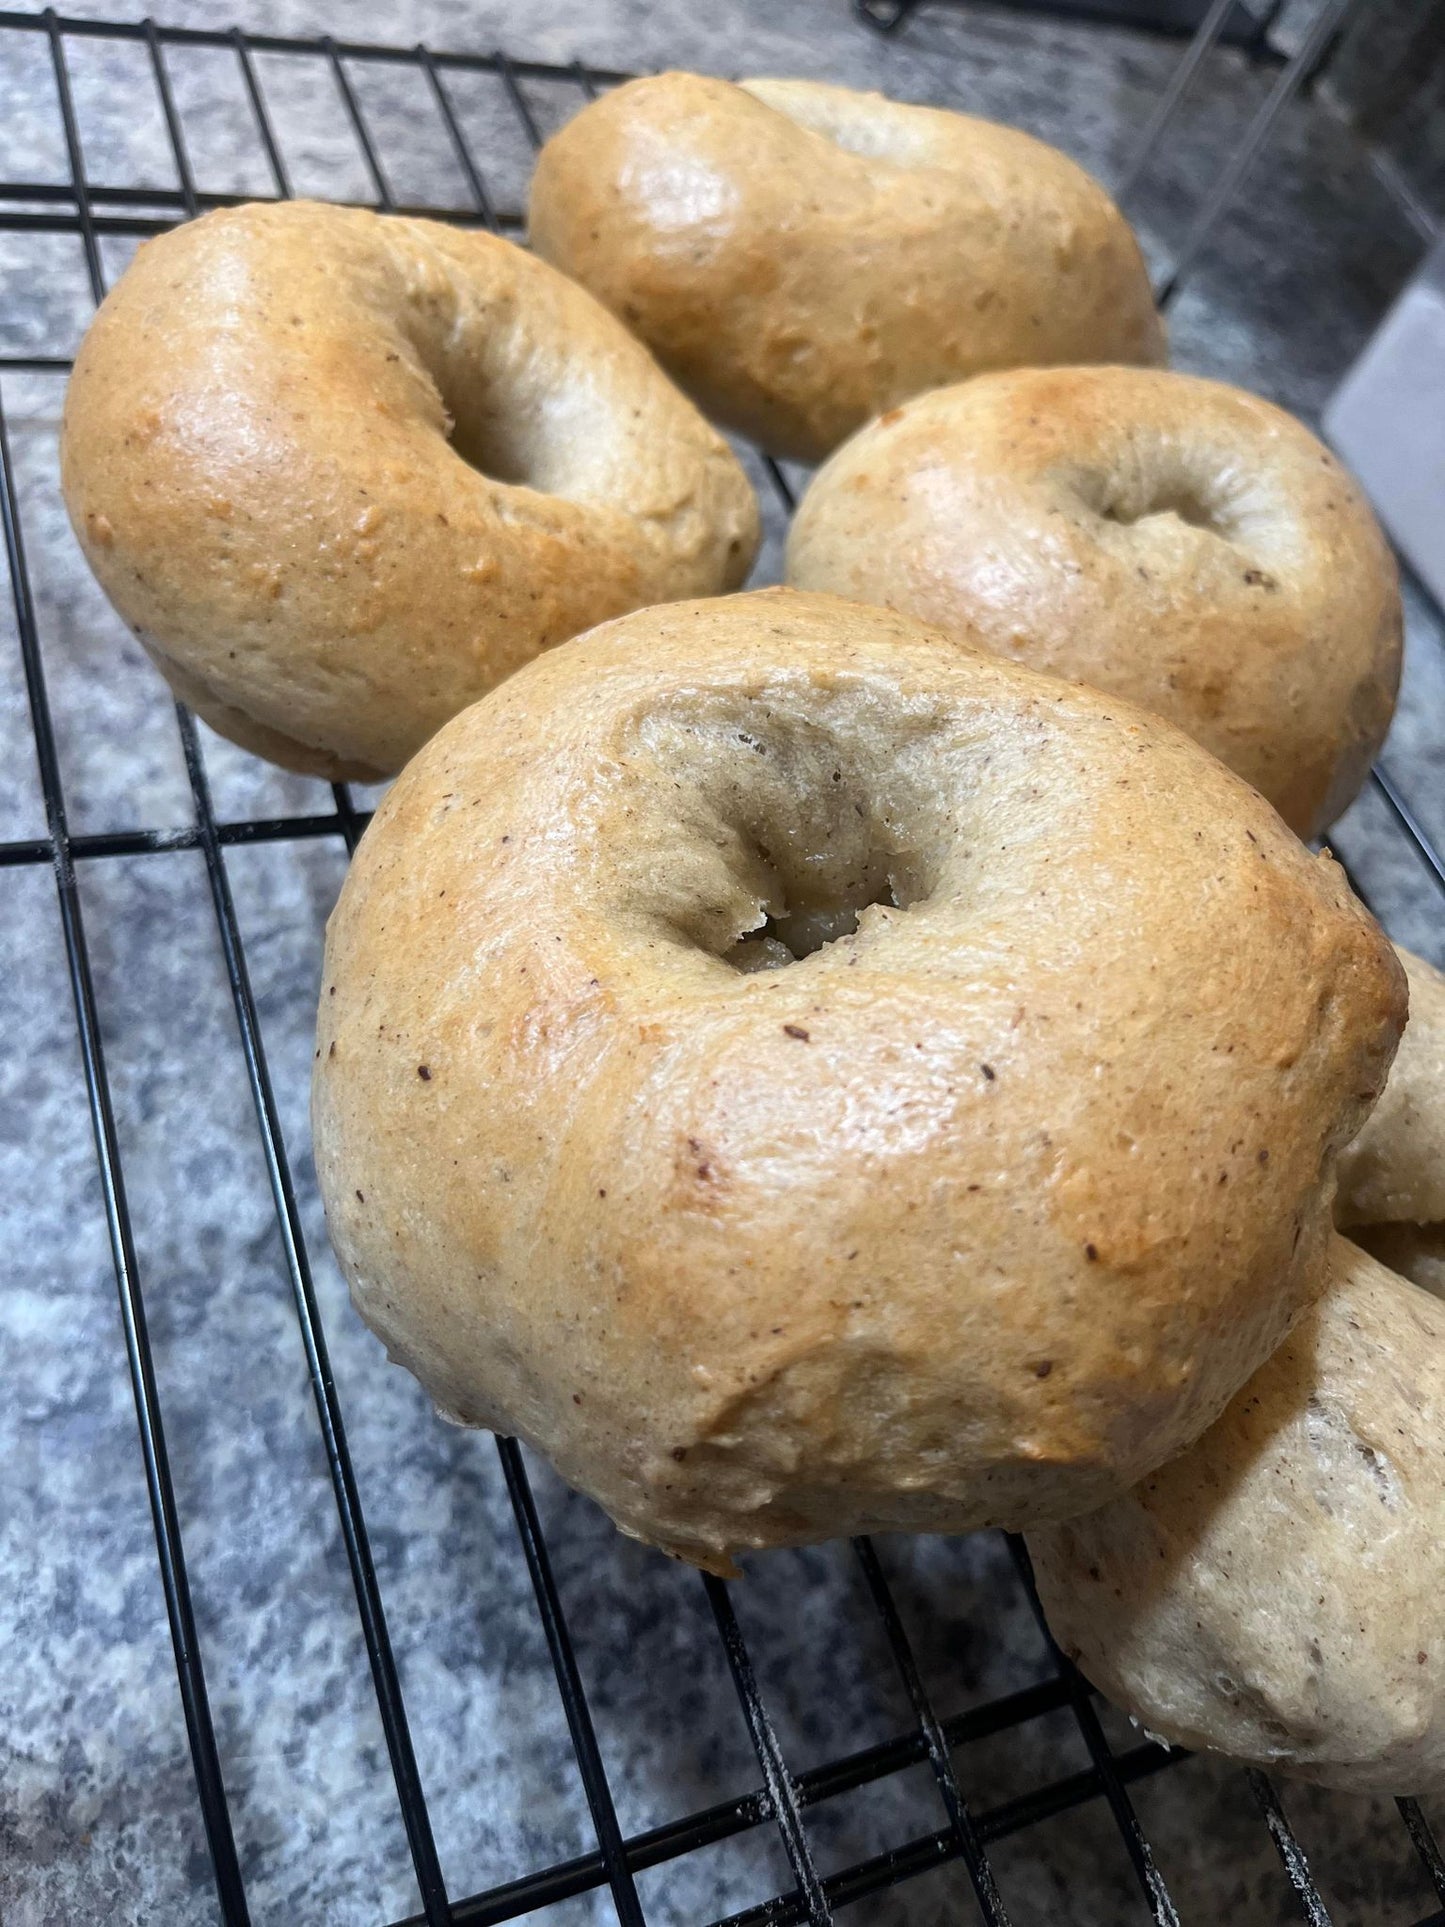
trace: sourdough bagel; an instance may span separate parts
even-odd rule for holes
[[[1361,1792],[1421,1794],[1445,1791],[1445,1306],[1341,1239],[1334,1246],[1331,1287],[1202,1439],[1124,1498],[1089,1516],[1028,1535],[1040,1595],[1057,1641],[1095,1683],[1150,1731],[1176,1744],[1206,1748],[1324,1785]]]
[[[1222,384],[1159,370],[1107,367],[1011,371],[925,395],[867,427],[820,471],[805,494],[788,539],[788,581],[894,607],[1032,665],[1125,696],[1182,727],[1263,793],[1302,836],[1318,833],[1353,800],[1390,723],[1400,669],[1401,607],[1393,558],[1365,500],[1343,467],[1299,422],[1268,403]]]
[[[732,454],[623,328],[588,296],[517,247],[494,236],[333,206],[292,202],[213,212],[146,244],[103,304],[83,343],[65,399],[61,473],[69,513],[91,568],[177,693],[221,733],[289,768],[333,778],[390,774],[442,723],[540,650],[629,607],[737,586],[757,545],[757,503]]]
[[[891,102],[880,95],[804,81],[750,80],[738,86],[688,73],[667,73],[612,89],[546,142],[529,195],[531,244],[622,316],[709,414],[779,454],[817,461],[871,416],[916,393],[985,369],[1037,363],[1163,360],[1164,337],[1134,234],[1102,188],[1062,153],[1017,131],[966,115]]]
[[[637,613],[541,658],[443,730],[407,768],[365,835],[329,926],[312,1109],[317,1166],[334,1244],[362,1315],[453,1417],[525,1436],[631,1533],[720,1572],[736,1550],[882,1528],[949,1530],[1067,1515],[1114,1494],[1201,1431],[1321,1287],[1334,1153],[1382,1083],[1404,1010],[1399,966],[1329,859],[1312,857],[1252,792],[1176,731],[1124,704],[984,656],[886,611],[777,591]]]
[[[1409,1018],[1385,1089],[1357,1138],[1340,1153],[1336,1219],[1354,1237],[1356,1227],[1408,1222],[1423,1226],[1445,1224],[1445,976],[1426,961],[1397,946],[1409,987]]]

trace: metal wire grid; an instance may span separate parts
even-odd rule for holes
[[[1167,0],[1098,0],[1014,0],[1033,11],[1067,20],[1080,19],[1102,25],[1121,26],[1174,37],[1190,37],[1193,24],[1188,18],[1189,8],[1167,4]],[[1236,0],[1210,0],[1220,8],[1218,36],[1258,57],[1273,58],[1270,33],[1286,0],[1267,0],[1263,10],[1256,13]],[[926,0],[853,0],[854,11],[863,22],[886,36],[900,31]],[[1211,16],[1206,12],[1199,25]]]
[[[795,1775],[785,1760],[724,1583],[701,1578],[759,1765],[761,1784],[749,1794],[623,1838],[528,1473],[515,1440],[495,1442],[595,1834],[594,1850],[462,1899],[449,1896],[433,1837],[311,1272],[226,862],[226,849],[254,842],[337,836],[350,852],[367,820],[340,784],[329,813],[218,821],[194,720],[180,704],[175,709],[195,817],[185,827],[71,834],[30,581],[11,448],[0,392],[0,513],[48,829],[46,837],[0,843],[0,866],[52,865],[159,1562],[194,1772],[222,1918],[231,1927],[250,1921],[209,1703],[150,1343],[76,873],[78,860],[199,849],[203,857],[315,1404],[422,1910],[395,1927],[507,1921],[593,1889],[608,1888],[621,1927],[644,1927],[635,1874],[751,1828],[776,1827],[796,1885],[714,1927],[831,1921],[837,1909],[957,1858],[968,1868],[981,1920],[1006,1927],[1009,1917],[986,1852],[989,1843],[1101,1796],[1120,1830],[1146,1911],[1162,1927],[1179,1919],[1129,1797],[1128,1785],[1184,1756],[1145,1742],[1115,1754],[1106,1739],[1088,1686],[1049,1640],[1054,1677],[945,1720],[936,1713],[879,1559],[865,1540],[855,1554],[917,1724],[893,1739]],[[0,28],[42,36],[49,50],[69,170],[66,183],[0,179],[0,231],[46,230],[78,235],[94,300],[106,291],[99,237],[156,233],[177,219],[241,198],[198,191],[166,63],[167,48],[204,47],[234,54],[277,198],[292,192],[255,55],[320,55],[327,63],[370,177],[372,206],[516,232],[523,216],[495,205],[448,88],[448,76],[465,71],[496,75],[531,145],[542,138],[522,83],[534,79],[568,83],[584,98],[626,77],[610,70],[338,41],[99,22],[0,9]],[[70,83],[66,41],[78,37],[140,43],[146,51],[175,166],[175,190],[89,181]],[[423,74],[470,194],[470,205],[399,208],[350,73],[358,62],[409,66]],[[924,1761],[932,1770],[944,1825],[825,1878],[817,1869],[804,1816],[810,1806]],[[968,1803],[954,1757],[971,1742],[1068,1708],[1092,1764],[991,1808]],[[1169,300],[1225,213],[1282,108],[1307,76],[1354,0],[1331,0],[1297,55],[1283,66],[1232,163],[1207,197],[1163,286]],[[1249,1782],[1305,1919],[1319,1927],[1330,1918],[1272,1784],[1254,1772]],[[1145,134],[1129,181],[1138,178],[1229,13],[1228,0],[1215,0]],[[1378,769],[1371,780],[1430,879],[1445,893],[1445,862],[1390,776]],[[1399,1801],[1401,1816],[1443,1908],[1416,1927],[1445,1927],[1445,1860],[1415,1802]],[[0,357],[0,371],[64,371],[63,355]],[[1009,1542],[1045,1639],[1022,1542]],[[787,477],[763,457],[784,507],[793,505]]]

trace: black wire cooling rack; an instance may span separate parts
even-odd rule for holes
[[[981,1919],[1005,1927],[1009,1916],[989,1859],[989,1844],[1083,1803],[1102,1800],[1123,1838],[1143,1907],[1161,1927],[1179,1919],[1129,1795],[1130,1785],[1185,1756],[1144,1741],[1117,1752],[1108,1742],[1090,1689],[1049,1641],[1053,1677],[945,1719],[936,1712],[881,1563],[867,1541],[853,1549],[915,1723],[891,1739],[796,1774],[789,1769],[725,1584],[701,1578],[751,1741],[760,1778],[752,1792],[624,1838],[527,1469],[515,1441],[496,1442],[507,1492],[596,1839],[593,1850],[465,1898],[449,1894],[435,1842],[343,1421],[227,866],[229,848],[288,839],[337,838],[350,852],[367,821],[344,785],[333,788],[333,808],[315,814],[219,819],[194,719],[176,706],[194,819],[182,827],[71,834],[0,381],[0,510],[48,834],[0,844],[0,867],[52,866],[163,1587],[199,1803],[223,1922],[240,1927],[250,1919],[194,1615],[76,867],[119,856],[192,851],[203,857],[254,1110],[421,1911],[397,1927],[509,1921],[594,1890],[608,1890],[621,1927],[643,1927],[636,1874],[751,1829],[777,1829],[794,1886],[714,1927],[830,1921],[838,1910],[957,1858],[967,1867]],[[407,68],[422,79],[467,189],[466,205],[406,206],[401,211],[516,232],[523,218],[489,191],[489,161],[468,139],[451,87],[463,73],[493,75],[530,146],[542,138],[528,86],[539,81],[574,91],[578,103],[626,76],[594,67],[247,33],[117,24],[2,10],[0,28],[40,42],[53,77],[68,179],[24,179],[26,154],[0,157],[0,234],[40,230],[78,237],[92,298],[105,294],[104,239],[154,234],[174,221],[240,198],[199,192],[166,58],[171,50],[205,48],[234,58],[275,197],[292,193],[258,58],[303,57],[326,64],[364,162],[372,206],[399,210],[355,77],[363,67]],[[174,163],[174,188],[90,179],[72,89],[70,50],[81,39],[128,43],[146,59]],[[823,1876],[809,1840],[810,1807],[922,1763],[932,1772],[942,1825],[883,1853]],[[954,1758],[972,1743],[1055,1713],[1071,1717],[1091,1764],[991,1807],[965,1800]],[[1294,57],[1279,67],[1248,130],[1199,207],[1160,292],[1168,301],[1199,257],[1286,104],[1308,78],[1351,2],[1328,0]],[[1317,1927],[1331,1918],[1271,1781],[1254,1771],[1248,1782],[1302,1916]],[[1228,24],[1230,0],[1216,0],[1142,135],[1129,180],[1146,168],[1203,58]],[[1380,769],[1371,780],[1427,880],[1445,892],[1445,863],[1398,786]],[[1416,1927],[1445,1927],[1445,1862],[1418,1806],[1402,1799],[1399,1812],[1442,1908]],[[64,372],[65,356],[47,352],[0,356],[0,374]],[[763,456],[784,511],[793,503],[788,477]],[[1038,1615],[1022,1545],[1010,1544],[1020,1581]]]

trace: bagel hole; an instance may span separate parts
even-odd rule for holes
[[[476,369],[457,365],[449,355],[433,351],[420,357],[425,377],[433,384],[444,414],[444,435],[454,455],[485,479],[496,483],[547,486],[538,476],[538,428],[526,409],[510,404],[504,385],[478,380]]]
[[[522,450],[509,441],[506,429],[500,422],[475,410],[464,416],[453,412],[450,398],[444,398],[448,411],[447,439],[454,453],[469,467],[486,479],[506,484],[527,484],[530,465]]]
[[[906,908],[894,879],[885,875],[883,881],[840,896],[837,900],[811,903],[778,913],[766,912],[761,927],[742,936],[723,955],[723,959],[741,972],[752,973],[783,967],[819,952],[830,945],[857,932],[862,911],[871,907]]]
[[[1215,479],[1202,475],[1197,465],[1179,458],[1177,451],[1167,455],[1145,451],[1126,451],[1111,465],[1072,467],[1060,474],[1060,482],[1086,510],[1100,520],[1126,529],[1170,518],[1186,526],[1229,540],[1235,535],[1237,505]]]
[[[650,766],[666,786],[672,856],[665,865],[646,862],[646,895],[669,936],[742,974],[785,968],[846,942],[872,919],[892,917],[928,900],[936,887],[935,865],[927,846],[935,781],[928,717],[912,718],[906,733],[879,710],[876,692],[843,683],[835,690],[806,690],[821,714],[798,714],[790,701],[739,692],[689,693],[674,712],[651,710],[640,727]]]
[[[1098,511],[1102,519],[1124,527],[1132,527],[1147,520],[1170,514],[1186,525],[1216,534],[1224,532],[1212,508],[1196,494],[1183,490],[1174,490],[1151,497],[1141,506],[1113,500],[1104,500]]]

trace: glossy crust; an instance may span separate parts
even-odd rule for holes
[[[916,393],[986,369],[1040,363],[1163,360],[1164,337],[1135,237],[1103,189],[1059,151],[1012,129],[960,114],[894,103],[879,95],[803,81],[753,80],[741,84],[674,72],[611,89],[545,144],[529,197],[532,245],[625,319],[709,414],[779,454],[817,461],[871,416]]]
[[[1097,1685],[1152,1732],[1179,1745],[1213,1750],[1320,1784],[1364,1793],[1424,1794],[1445,1791],[1445,1306],[1340,1239],[1328,1292],[1195,1446],[1116,1503],[1087,1517],[1028,1536],[1040,1593],[1056,1639]]]
[[[401,776],[363,840],[329,927],[313,1103],[316,1156],[332,1237],[361,1313],[450,1415],[528,1438],[631,1533],[721,1572],[738,1550],[879,1528],[951,1530],[1064,1516],[1110,1497],[1203,1430],[1321,1287],[1334,1154],[1382,1083],[1404,1010],[1399,966],[1329,859],[1312,857],[1252,792],[1175,731],[1123,704],[985,657],[884,611],[777,591],[638,613],[542,658],[441,732]]]
[[[1445,1222],[1445,976],[1424,960],[1396,946],[1409,983],[1409,1019],[1384,1092],[1356,1139],[1341,1153],[1336,1218],[1343,1228],[1405,1222],[1423,1226]]]
[[[1106,367],[1017,371],[987,376],[919,398],[868,427],[835,455],[808,487],[788,537],[788,581],[900,609],[1026,663],[1124,696],[1176,723],[1261,791],[1303,837],[1320,832],[1353,800],[1389,727],[1400,672],[1401,608],[1394,559],[1362,494],[1336,458],[1291,415],[1225,384],[1161,370]]]
[[[757,542],[757,502],[733,455],[623,328],[591,298],[517,247],[490,235],[332,206],[296,203],[217,211],[146,244],[106,300],[83,342],[66,398],[61,475],[74,529],[101,584],[178,694],[222,733],[290,768],[333,778],[389,774],[458,710],[544,648],[632,606],[734,588],[745,576]]]

